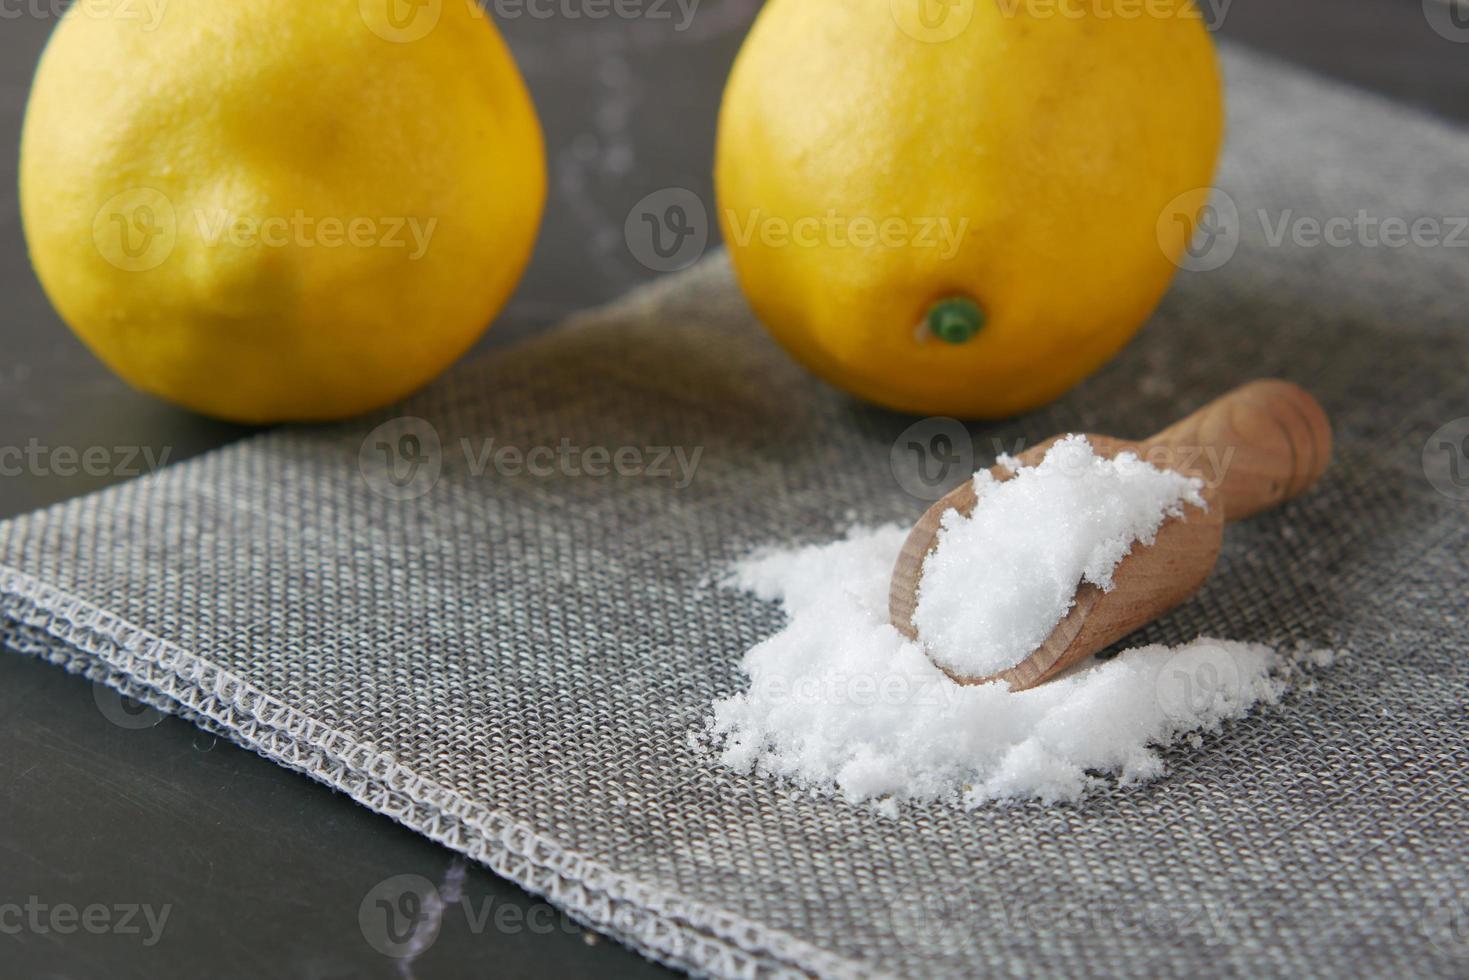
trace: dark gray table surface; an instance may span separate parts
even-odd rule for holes
[[[173,719],[138,716],[56,668],[6,653],[0,667],[0,977],[487,977],[661,974],[660,968],[551,914],[545,904],[479,868],[468,868],[462,903],[449,905],[437,939],[408,969],[374,950],[359,923],[359,907],[378,883],[406,873],[441,882],[462,867],[453,854],[319,785]],[[712,201],[710,165],[721,84],[759,0],[701,0],[686,24],[673,3],[669,19],[570,18],[560,11],[596,9],[583,4],[507,5],[501,23],[529,81],[546,130],[551,196],[539,244],[525,282],[480,349],[511,342],[652,277],[623,240],[624,219],[638,200],[663,187],[685,187]],[[64,0],[0,2],[0,279],[0,447],[140,447],[174,462],[232,441],[248,431],[198,418],[129,390],[99,365],[56,318],[27,265],[14,188],[18,134],[31,71]],[[1223,13],[1220,34],[1445,115],[1469,120],[1469,47],[1434,32],[1419,0],[1212,0],[1204,5]],[[113,453],[109,473],[67,476],[39,469],[0,478],[0,519],[126,479],[125,453]],[[51,909],[99,904],[169,907],[161,938],[152,944],[145,920],[137,933],[52,929]]]

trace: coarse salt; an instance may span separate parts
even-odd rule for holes
[[[1131,649],[1106,662],[1095,662],[1031,691],[1012,693],[1004,683],[957,686],[927,655],[888,623],[887,597],[890,572],[906,536],[906,528],[890,526],[856,531],[836,543],[768,551],[736,566],[726,584],[783,606],[788,622],[779,632],[750,650],[742,662],[749,689],[716,702],[706,729],[693,737],[729,768],[784,777],[814,789],[874,803],[878,812],[893,815],[900,800],[948,800],[973,808],[993,800],[1037,798],[1049,802],[1076,800],[1112,776],[1125,785],[1155,778],[1165,770],[1157,749],[1244,715],[1258,702],[1277,702],[1297,661],[1263,645],[1204,639],[1174,649],[1152,646]]]
[[[1129,452],[1109,459],[1096,454],[1084,436],[1072,435],[1059,440],[1033,468],[1004,457],[1000,462],[1016,474],[1001,482],[984,469],[973,478],[978,504],[967,517],[952,509],[942,517],[935,550],[925,560],[912,621],[934,660],[961,677],[984,678],[1016,666],[1042,645],[1072,605],[1083,581],[1110,591],[1115,569],[1136,544],[1150,545],[1165,520],[1182,514],[1185,505],[1204,506],[1202,481],[1152,465]]]

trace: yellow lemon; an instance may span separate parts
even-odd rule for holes
[[[515,288],[533,245],[546,192],[541,130],[523,82],[497,30],[470,2],[432,0],[210,0],[149,4],[105,2],[73,5],[58,26],[38,69],[24,127],[20,171],[22,212],[33,265],[60,315],[103,361],[131,384],[205,414],[245,422],[338,419],[394,401],[431,380],[475,341]]]
[[[853,394],[902,411],[972,417],[1002,417],[1038,407],[1065,392],[1112,357],[1151,314],[1172,278],[1187,238],[1163,218],[1171,208],[1186,226],[1214,173],[1222,135],[1221,84],[1213,45],[1195,7],[1182,0],[769,0],[756,22],[729,79],[720,118],[716,175],[720,221],[743,291],[776,338],[815,373]]]

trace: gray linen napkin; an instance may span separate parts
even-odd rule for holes
[[[1218,573],[1196,601],[1145,632],[1144,641],[1180,641],[1204,634],[1349,648],[1314,689],[1168,756],[1170,777],[1067,807],[906,807],[897,819],[710,766],[685,737],[714,697],[739,688],[738,657],[778,625],[771,606],[708,586],[709,574],[759,543],[830,538],[849,523],[912,519],[926,505],[893,440],[914,421],[860,405],[808,378],[754,324],[719,257],[526,344],[464,366],[409,403],[361,424],[281,429],[131,483],[0,525],[0,630],[6,643],[186,716],[469,855],[646,954],[694,972],[947,975],[971,972],[1461,974],[1469,969],[1469,761],[1465,589],[1469,582],[1469,343],[1463,298],[1469,290],[1469,137],[1379,101],[1231,53],[1232,128],[1214,239],[1153,321],[1121,358],[1054,407],[1011,422],[970,428],[977,459],[1063,429],[1143,436],[1241,381],[1276,374],[1308,385],[1334,415],[1339,459],[1315,496],[1231,530]],[[1349,245],[1312,244],[1310,219],[1350,218]],[[1401,248],[1379,244],[1387,219],[1439,230]]]

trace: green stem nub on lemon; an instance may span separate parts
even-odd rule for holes
[[[969,342],[985,325],[985,314],[978,304],[968,298],[949,298],[934,304],[929,310],[926,320],[929,329],[936,337],[949,344],[958,345]]]

